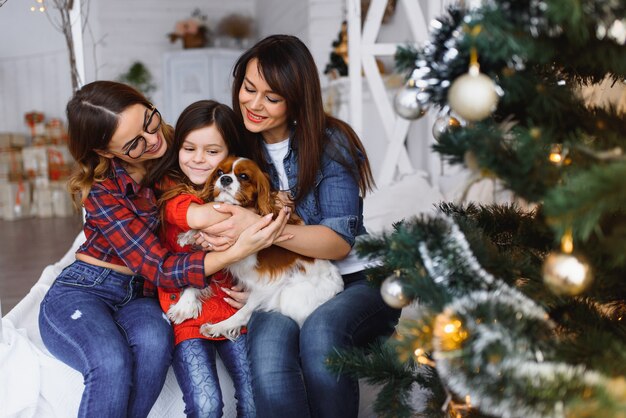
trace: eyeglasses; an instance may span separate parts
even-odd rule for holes
[[[145,152],[147,148],[147,141],[142,135],[138,135],[123,146],[122,150],[124,154],[132,159],[136,159],[142,156]],[[148,134],[155,134],[160,129],[162,122],[161,116],[158,110],[154,107],[147,110],[144,118],[143,131]],[[151,113],[147,112],[151,110]]]

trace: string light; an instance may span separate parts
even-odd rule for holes
[[[44,0],[36,0],[36,3],[39,5],[34,5],[30,7],[30,11],[33,12],[38,11],[43,13],[44,11],[45,13],[46,8],[44,4]]]
[[[558,166],[564,165],[568,165],[571,163],[571,159],[568,156],[569,150],[561,144],[553,144],[551,147],[548,159],[552,163]]]
[[[443,351],[454,351],[462,348],[464,342],[469,336],[467,330],[465,329],[461,320],[452,314],[452,312],[444,311],[435,318],[434,331],[434,336],[437,340],[437,344],[436,348]]]
[[[567,254],[571,254],[573,251],[574,246],[573,244],[573,240],[572,229],[568,228],[561,238],[561,249],[563,253]]]
[[[472,408],[471,399],[469,394],[465,396],[465,403],[456,402],[452,399],[449,400],[448,406],[450,413],[450,415],[456,418],[462,418],[464,413],[470,414]]]

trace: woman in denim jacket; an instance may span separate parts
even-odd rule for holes
[[[368,160],[361,142],[348,125],[324,113],[319,80],[315,63],[308,49],[297,37],[275,34],[259,42],[240,57],[234,68],[233,105],[246,129],[247,145],[254,159],[269,173],[273,187],[282,191],[307,225],[287,225],[286,230],[293,238],[278,245],[306,256],[334,260],[343,276],[346,289],[315,310],[301,328],[291,319],[276,312],[255,312],[248,325],[249,357],[251,364],[254,394],[258,417],[357,417],[359,404],[359,388],[357,380],[344,375],[337,376],[326,367],[325,359],[335,349],[367,345],[378,337],[390,335],[401,312],[386,305],[377,289],[368,284],[363,273],[363,262],[357,257],[353,248],[356,237],[367,233],[363,225],[363,196],[373,183]],[[214,235],[237,234],[234,223],[226,221],[204,231]]]

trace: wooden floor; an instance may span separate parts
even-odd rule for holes
[[[59,260],[68,250],[82,227],[80,214],[71,217],[39,218],[30,218],[11,221],[0,220],[0,295],[1,307],[3,315],[10,311],[27,293],[40,276],[46,266]]]

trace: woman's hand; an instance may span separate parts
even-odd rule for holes
[[[195,235],[195,245],[206,251],[223,251],[231,247],[239,237],[243,230],[259,221],[260,216],[253,211],[239,206],[225,203],[220,203],[212,206],[217,211],[231,216],[227,219],[205,228]]]
[[[292,210],[293,212],[295,206],[290,193],[285,191],[281,191],[276,194],[276,197],[275,204],[280,207],[289,206]]]
[[[213,206],[216,211],[231,215],[228,219],[208,227],[202,230],[203,234],[197,238],[196,244],[201,245],[206,249],[210,249],[214,251],[222,251],[232,246],[244,230],[259,221],[260,217],[259,215],[248,209],[235,205],[220,203]]]
[[[223,299],[231,306],[237,309],[239,309],[244,306],[248,299],[250,292],[246,290],[241,285],[237,284],[237,285],[231,287],[231,289],[222,287],[220,288],[229,296]]]
[[[236,242],[230,249],[237,254],[238,260],[242,259],[267,247],[275,243],[279,243],[292,238],[293,235],[283,233],[285,227],[291,211],[289,207],[284,207],[279,213],[276,219],[272,221],[272,214],[266,215],[254,224],[243,231]]]

